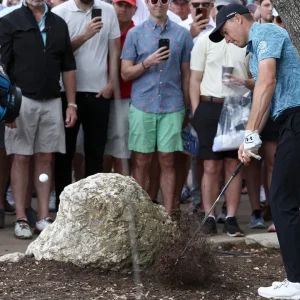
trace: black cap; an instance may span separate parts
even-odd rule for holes
[[[225,6],[217,13],[216,22],[216,27],[213,31],[209,36],[210,40],[215,43],[221,42],[221,41],[225,38],[221,35],[220,30],[227,20],[231,19],[232,18],[237,14],[250,14],[250,12],[248,8],[242,5],[238,4],[232,4]]]

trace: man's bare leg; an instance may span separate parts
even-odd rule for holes
[[[240,202],[242,185],[242,175],[240,171],[228,187],[226,193],[225,191],[225,196],[227,208],[227,216],[231,217],[236,216],[236,213]],[[238,159],[235,159],[225,158],[224,162],[225,176],[225,182],[227,183],[232,175],[236,169],[239,163]]]
[[[134,166],[133,175],[138,184],[146,191],[148,192],[150,184],[150,166],[152,158],[153,153],[145,153],[135,152],[134,155]]]
[[[148,192],[150,197],[152,201],[157,200],[158,194],[160,187],[160,179],[161,171],[158,159],[158,152],[154,152],[152,158],[150,168],[150,184]]]
[[[131,174],[131,169],[130,160],[128,159],[121,159],[114,157],[113,158],[113,164],[114,172],[125,176],[130,176]]]
[[[260,207],[260,196],[261,176],[261,168],[262,164],[260,160],[253,159],[248,167],[244,168],[246,178],[246,182],[250,203],[251,203],[252,211],[258,210],[262,209]]]
[[[175,153],[167,153],[159,152],[158,154],[160,167],[161,169],[161,173],[160,182],[164,206],[168,214],[171,215],[172,211],[175,194],[176,175],[175,172]]]
[[[30,207],[32,202],[33,184],[34,165],[34,158],[35,157],[31,156],[30,161],[28,175],[28,184],[25,199],[25,208],[29,208]]]
[[[201,191],[203,206],[206,214],[208,212],[214,203],[219,193],[220,187],[220,177],[222,169],[223,161],[224,160],[204,160],[204,168],[202,180],[201,185]],[[215,213],[213,210],[210,214],[214,217]]]
[[[268,203],[269,196],[271,183],[272,177],[273,168],[275,155],[277,146],[277,142],[273,141],[265,141],[262,146],[263,147],[264,159],[264,181],[263,179],[266,196],[266,203]]]
[[[38,200],[38,220],[41,220],[45,218],[49,215],[49,198],[51,189],[52,179],[52,167],[53,153],[35,153],[34,156],[34,184],[36,189]],[[39,176],[43,173],[47,174],[49,178],[47,182],[39,182]]]
[[[176,175],[175,194],[173,207],[178,209],[179,207],[180,209],[181,196],[182,190],[184,186],[187,179],[191,163],[191,157],[186,154],[182,152],[175,152],[175,173]]]
[[[25,196],[27,191],[29,179],[29,173],[30,161],[32,156],[28,155],[22,155],[14,154],[13,156],[11,174],[11,184],[15,202],[16,214],[16,218],[17,220],[21,218],[26,218],[25,211]]]

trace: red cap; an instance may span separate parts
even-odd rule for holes
[[[133,6],[136,6],[136,0],[113,0],[113,3],[124,2],[126,2]]]

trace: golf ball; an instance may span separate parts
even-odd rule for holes
[[[39,177],[40,182],[47,182],[48,180],[48,175],[43,173],[43,175],[42,173]]]

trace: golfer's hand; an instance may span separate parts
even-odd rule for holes
[[[238,153],[238,159],[242,162],[243,162],[245,166],[248,166],[249,165],[251,161],[251,157],[248,153],[244,151],[244,143],[242,143],[239,148]]]
[[[228,73],[225,73],[224,76],[229,79],[227,80],[223,80],[222,82],[225,86],[232,87],[245,87],[245,79],[240,78]]]
[[[208,19],[202,20],[199,19],[202,17],[202,14],[201,14],[197,16],[196,15],[191,25],[190,29],[190,33],[192,37],[193,38],[197,37],[202,31],[206,29],[209,22],[209,20]]]
[[[243,145],[244,145],[244,149],[243,153],[244,157],[249,156],[259,160],[262,158],[258,155],[258,150],[259,150],[262,144],[262,142],[259,135],[257,130],[253,131],[250,130],[246,130],[245,133],[245,137]]]
[[[102,17],[96,17],[91,20],[91,21],[86,24],[86,26],[84,34],[85,39],[87,40],[93,37],[96,33],[100,32],[101,28],[103,27],[103,23],[101,21]]]
[[[96,98],[100,98],[102,96],[107,99],[110,99],[112,96],[113,92],[113,88],[112,84],[108,83],[104,88],[100,90],[100,91],[96,96]]]
[[[65,126],[66,128],[70,128],[74,126],[76,122],[77,118],[77,112],[75,107],[69,106],[66,111],[66,115]]]
[[[159,49],[149,56],[144,60],[144,64],[147,68],[153,66],[157,65],[163,62],[164,62],[165,59],[169,58],[170,54],[170,50],[165,50],[168,48],[166,46],[159,48]]]
[[[11,123],[5,123],[5,126],[12,129],[17,128],[16,121],[15,121]]]

